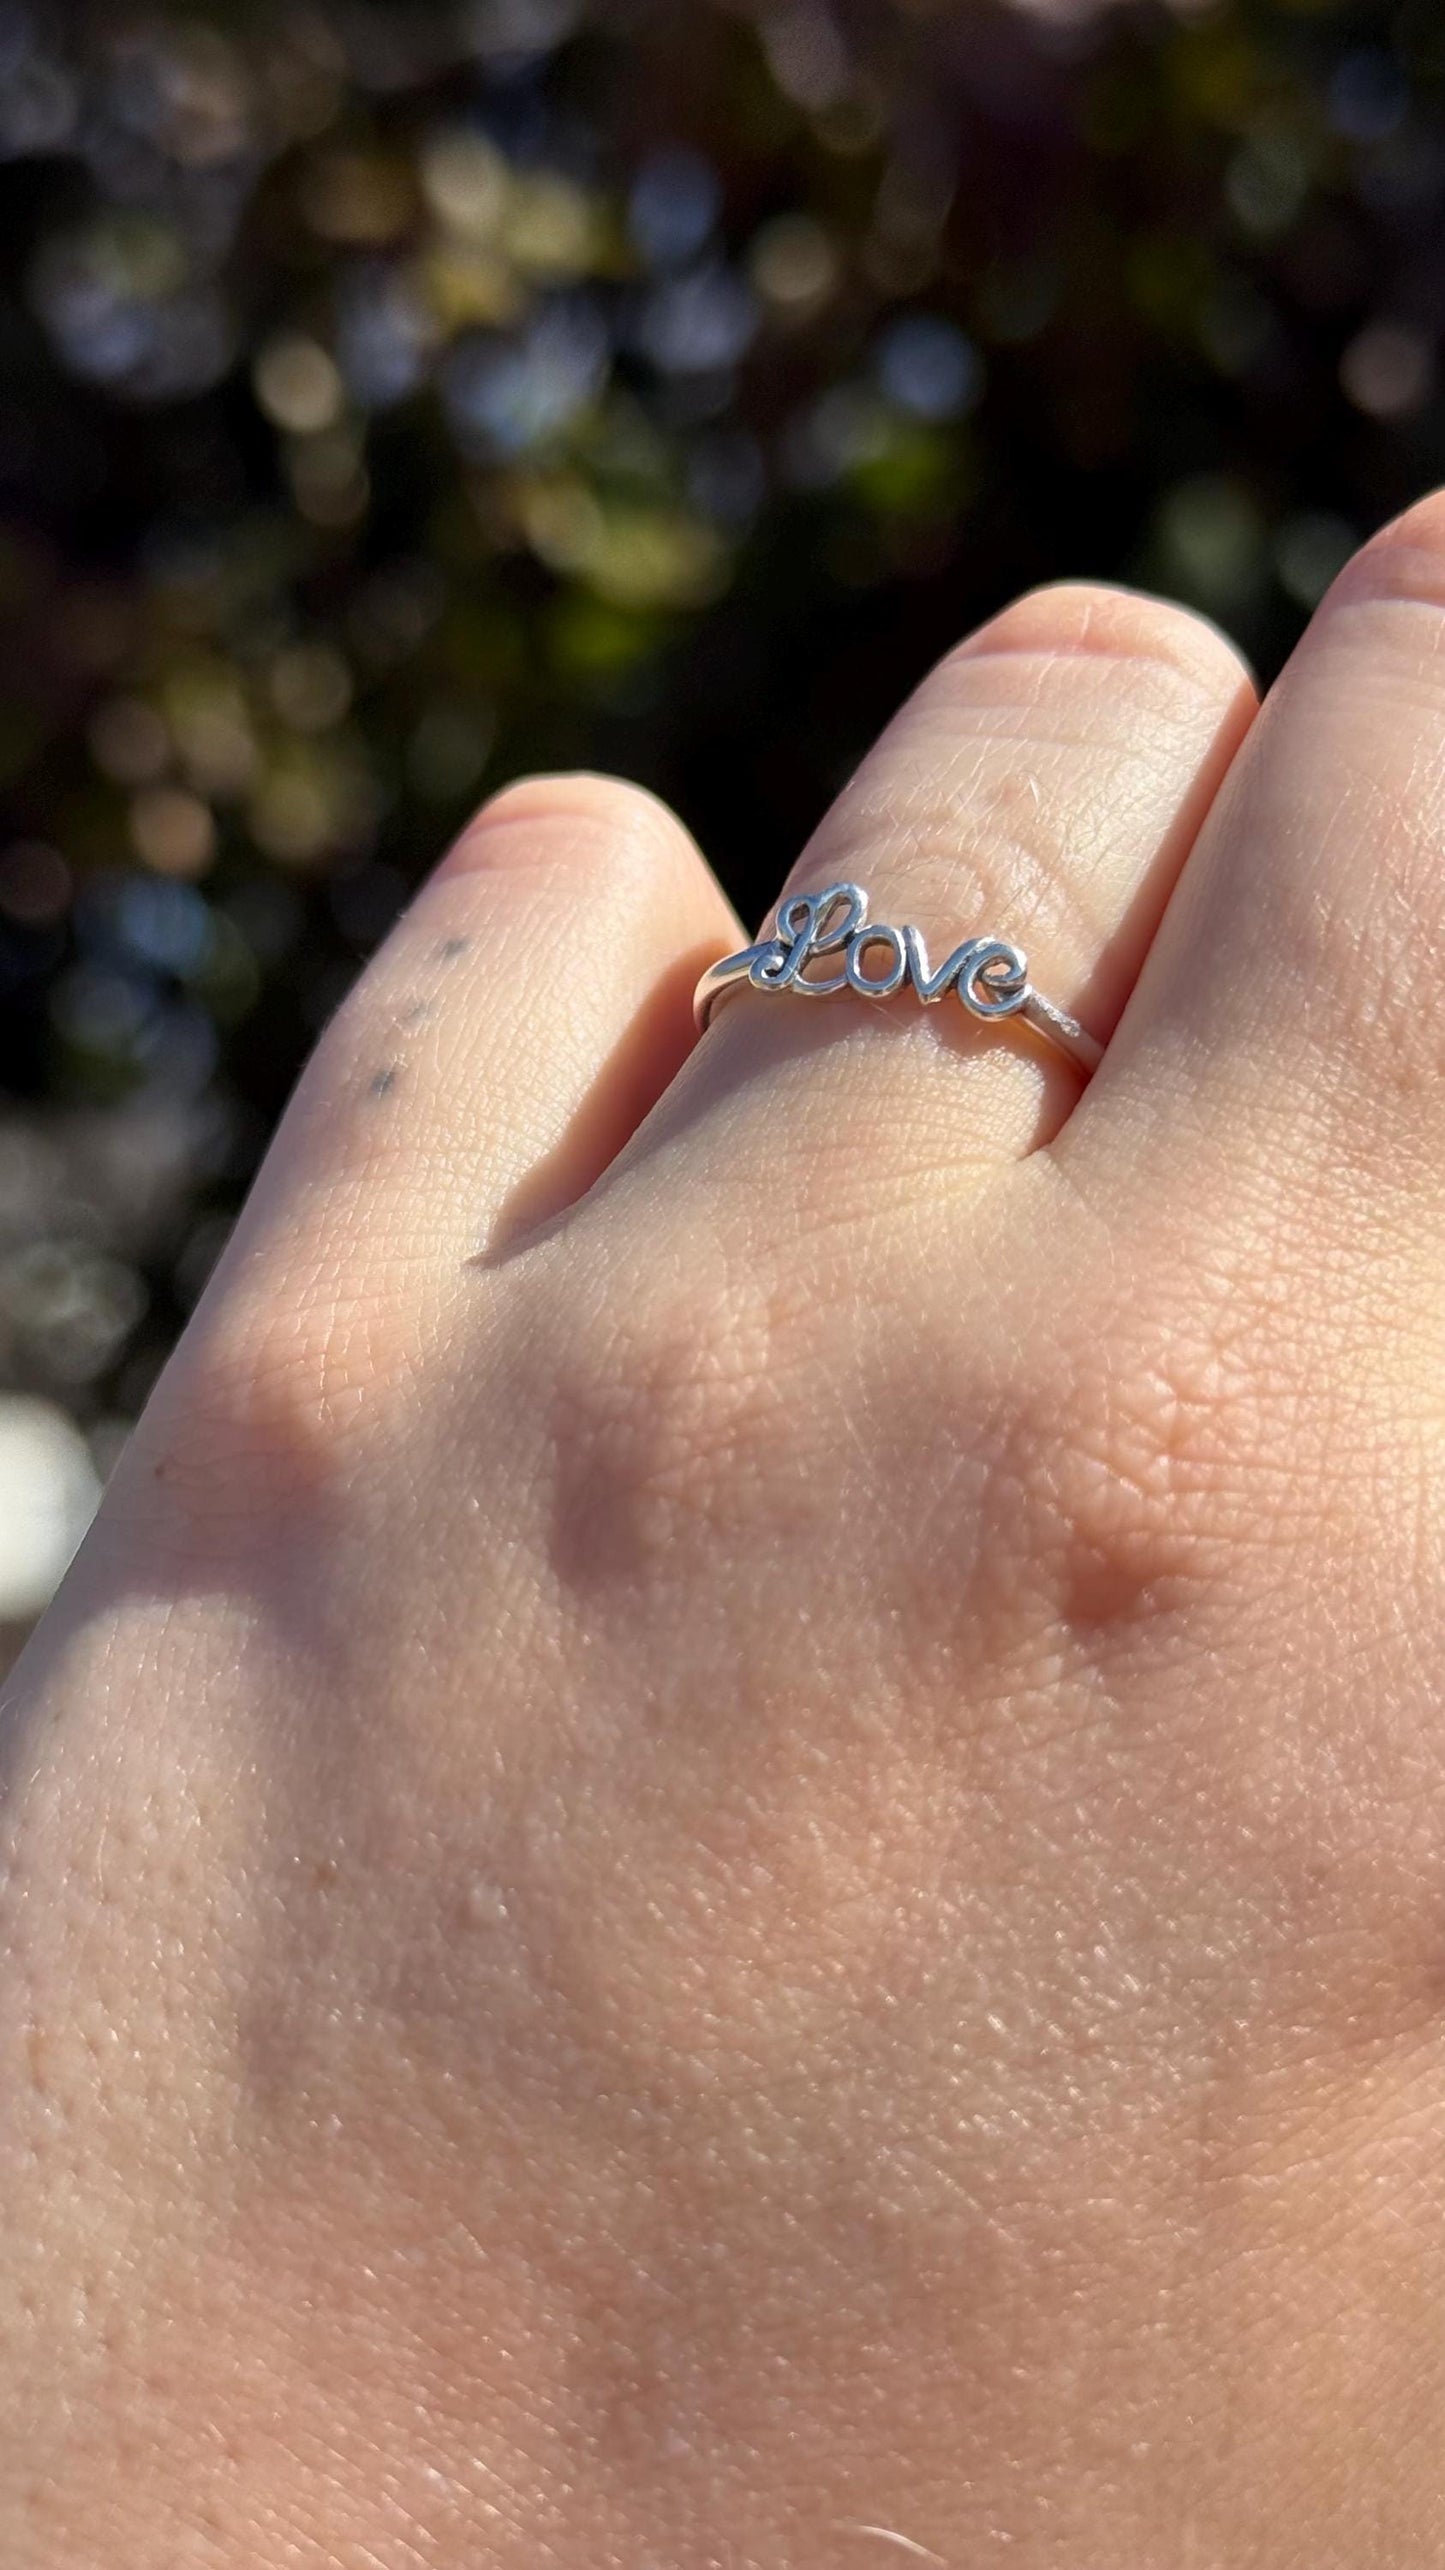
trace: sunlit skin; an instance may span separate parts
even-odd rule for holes
[[[695,978],[745,934],[679,823],[635,789],[590,777],[535,780],[489,806],[417,901],[320,1046],[223,1267],[131,1446],[88,1547],[10,1687],[0,1994],[0,2559],[19,2570],[811,2570],[927,2557],[967,2570],[1417,2570],[1445,2552],[1445,1588],[1445,501],[1375,539],[1330,594],[1263,715],[1229,645],[1175,607],[1076,586],[1025,598],[952,656],[904,709],[797,865],[794,892],[852,880],[945,953],[973,934],[1017,940],[1040,987],[1110,1045],[1092,1086],[1027,1034],[942,1008],[740,993],[693,1043]]]

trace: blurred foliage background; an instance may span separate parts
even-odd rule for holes
[[[0,1622],[37,1609],[211,1264],[306,1050],[415,882],[480,795],[520,770],[585,761],[638,776],[678,803],[748,913],[765,907],[784,865],[899,694],[950,640],[1024,584],[1069,572],[1152,583],[1215,614],[1270,674],[1349,547],[1445,468],[1438,352],[1445,313],[1445,12],[1436,0],[1105,0],[251,0],[240,6],[0,4]]]

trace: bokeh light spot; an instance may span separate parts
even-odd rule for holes
[[[1403,323],[1382,320],[1369,325],[1348,345],[1341,363],[1341,382],[1348,397],[1357,409],[1379,420],[1404,419],[1422,410],[1434,389],[1437,369],[1433,346],[1421,331]]]
[[[317,340],[289,332],[269,341],[259,354],[254,371],[255,392],[261,407],[276,427],[295,435],[316,434],[333,426],[342,414],[346,391],[335,361]]]
[[[198,877],[210,867],[216,852],[215,822],[211,810],[200,798],[177,787],[157,786],[138,793],[130,806],[130,833],[133,845],[142,862],[158,874],[180,877]]]

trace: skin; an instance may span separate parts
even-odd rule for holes
[[[29,2570],[841,2570],[925,2555],[962,2570],[1411,2570],[1445,2558],[1445,1735],[1440,1718],[1445,1556],[1445,502],[1430,500],[1371,544],[1340,579],[1263,713],[1224,640],[1172,606],[1076,586],[1026,598],[951,657],[896,720],[794,871],[794,889],[852,876],[934,946],[987,927],[1022,942],[1041,986],[1112,1042],[1096,1080],[958,1010],[736,999],[694,1049],[691,983],[742,932],[680,824],[641,793],[595,778],[531,781],[489,806],[420,897],[323,1042],[220,1273],[134,1440],[90,1543],[8,1691],[0,1923],[0,2559]]]

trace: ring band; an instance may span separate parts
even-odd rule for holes
[[[1068,1014],[1032,987],[1024,953],[1008,941],[986,936],[964,941],[933,971],[921,932],[910,926],[899,928],[868,920],[869,895],[857,884],[841,883],[816,893],[795,895],[780,906],[774,934],[713,964],[701,977],[693,999],[696,1025],[703,1032],[723,1001],[745,988],[817,999],[849,992],[880,1003],[909,987],[920,1003],[931,1006],[955,989],[964,1009],[981,1021],[1020,1019],[1067,1057],[1087,1079],[1099,1065],[1104,1048]],[[804,966],[830,954],[841,957],[841,969],[820,978],[805,975]]]

